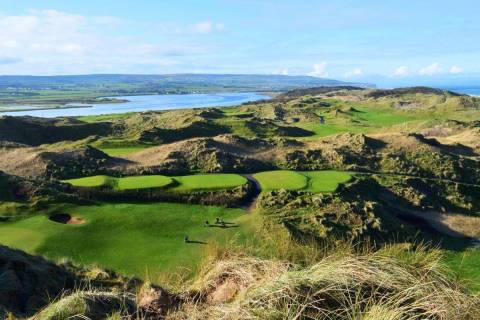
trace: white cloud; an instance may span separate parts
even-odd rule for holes
[[[363,75],[363,69],[362,69],[358,67],[352,70],[345,73],[345,77],[348,78],[359,76]]]
[[[126,36],[122,34],[126,22],[114,17],[90,17],[53,10],[33,10],[23,15],[0,15],[0,74],[62,74],[85,73],[133,73],[137,72],[154,73],[161,73],[166,67],[194,61],[197,56],[204,55],[211,50],[212,46],[203,41],[198,41],[177,36],[173,34],[151,41],[140,41],[134,36]],[[194,24],[180,26],[178,30],[186,34],[206,34],[224,29],[223,24],[207,21]]]
[[[219,32],[224,31],[225,27],[223,23],[216,22],[212,21],[203,21],[198,23],[188,24],[166,23],[161,23],[155,26],[159,32],[165,34],[188,35],[209,34],[215,32]]]
[[[328,77],[329,75],[329,74],[326,70],[328,64],[326,64],[328,63],[324,61],[313,65],[313,71],[312,71],[306,74],[309,76],[318,77]]]
[[[449,72],[452,74],[459,74],[463,72],[463,69],[460,67],[455,65],[451,67]]]
[[[279,69],[273,72],[272,74],[279,75],[288,75],[289,73],[289,72],[288,68],[282,68],[280,69]]]
[[[394,76],[398,76],[400,77],[405,76],[407,75],[409,71],[408,72],[408,67],[406,66],[401,66],[396,69],[395,69],[393,74]]]
[[[432,64],[420,69],[418,72],[419,75],[425,76],[429,76],[441,73],[443,70],[438,63],[434,63]]]

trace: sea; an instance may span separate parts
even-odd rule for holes
[[[40,110],[34,110],[39,106],[22,106],[22,108],[29,108],[32,110],[8,112],[1,112],[0,115],[48,117],[68,117],[94,115],[135,112],[179,109],[198,108],[228,106],[238,105],[247,102],[270,99],[270,97],[264,94],[253,92],[236,93],[220,93],[198,94],[179,94],[157,95],[123,96],[113,97],[117,99],[126,100],[128,102],[118,103],[103,103],[83,105],[81,104],[67,105],[68,108],[63,108]],[[19,105],[11,108],[19,109]]]

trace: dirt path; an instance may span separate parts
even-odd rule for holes
[[[258,181],[254,178],[252,174],[243,174],[242,176],[246,178],[250,183],[252,186],[252,188],[249,196],[240,207],[248,213],[250,213],[257,209],[257,201],[261,191],[261,187]]]
[[[468,216],[462,214],[444,213],[433,211],[421,211],[403,208],[388,201],[389,206],[394,209],[397,217],[404,221],[417,227],[421,230],[431,233],[436,233],[456,238],[468,240],[474,243],[479,242],[480,230],[480,217]]]

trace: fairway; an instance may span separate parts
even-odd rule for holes
[[[204,220],[208,220],[213,223],[216,217],[235,223],[242,220],[243,210],[208,206],[162,203],[155,204],[107,204],[73,207],[63,211],[73,216],[85,220],[85,224],[77,225],[62,224],[50,221],[46,215],[40,215],[14,222],[0,224],[0,244],[18,248],[34,254],[41,254],[53,259],[69,258],[80,264],[96,264],[126,274],[157,282],[159,276],[166,273],[178,273],[183,276],[188,275],[196,268],[206,254],[206,245],[199,243],[184,243],[184,236],[188,235],[190,240],[208,243],[217,242],[221,244],[244,231],[241,222],[237,228],[203,227]]]
[[[301,190],[315,193],[326,192],[333,192],[338,188],[339,184],[347,182],[351,179],[352,175],[346,172],[324,170],[326,171],[299,172],[284,170],[279,170],[277,171],[271,171],[254,174],[253,176],[260,184],[262,191],[267,191],[283,189],[290,190]]]

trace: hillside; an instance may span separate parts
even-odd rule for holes
[[[0,248],[0,287],[11,286],[2,278],[20,258],[26,266],[11,276],[18,280],[31,274],[33,284],[55,295],[49,302],[42,298],[34,302],[27,293],[13,302],[0,295],[0,314],[21,317],[33,316],[37,319],[60,319],[77,314],[94,319],[332,319],[419,319],[477,319],[480,314],[478,295],[480,276],[478,271],[480,228],[480,98],[424,87],[385,90],[337,85],[294,89],[270,99],[231,107],[134,113],[70,118],[0,117],[0,244],[26,252]],[[56,274],[52,282],[41,283],[44,271]],[[72,283],[79,285],[89,281],[91,285],[72,291]],[[53,264],[33,256],[38,255],[57,263]],[[69,284],[63,287],[58,283],[68,278]],[[12,286],[12,292],[20,296],[19,288]],[[204,81],[200,74],[190,80]],[[251,81],[265,81],[252,75]],[[231,84],[241,80],[232,76]]]

